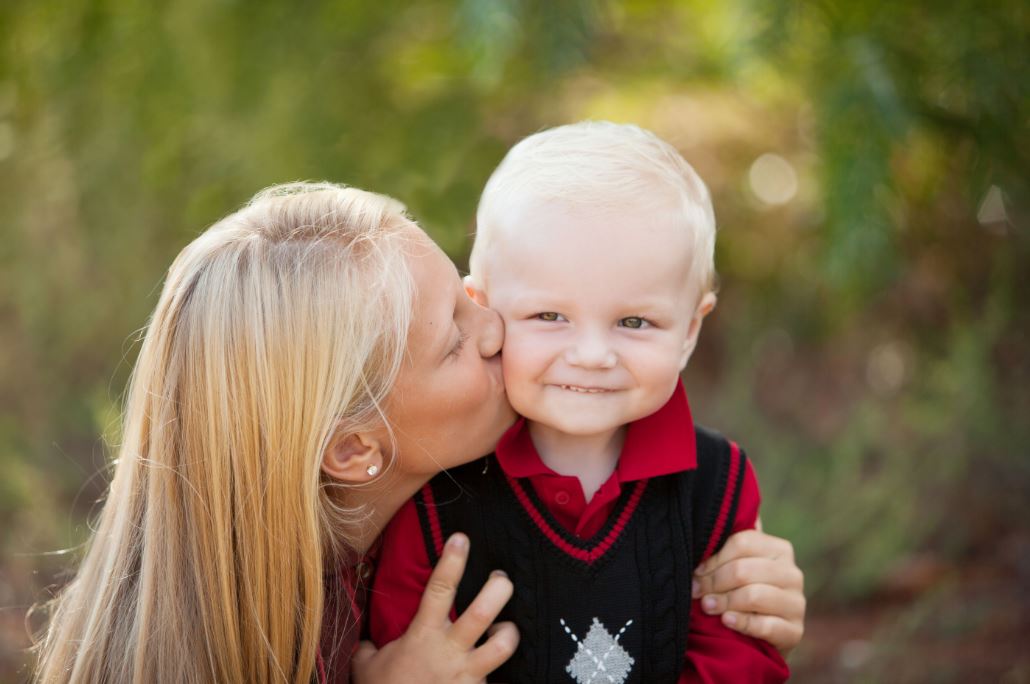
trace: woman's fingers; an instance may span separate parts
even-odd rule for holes
[[[372,642],[367,640],[360,642],[352,657],[351,662],[351,669],[358,670],[364,667],[376,654],[378,650]]]
[[[802,635],[806,605],[803,593],[804,575],[795,563],[793,546],[787,541],[752,529],[732,534],[722,549],[697,568],[691,595],[702,598],[700,607],[708,614],[722,614],[723,624],[739,632],[767,640],[782,652],[787,652],[797,645]]]
[[[749,584],[724,594],[708,594],[701,600],[701,607],[704,612],[711,615],[729,612],[736,613],[753,613],[780,617],[790,621],[799,621],[803,618],[806,607],[805,598],[799,592],[765,584]]]
[[[485,677],[511,656],[518,643],[518,632],[512,623],[504,623],[491,630],[491,624],[513,593],[512,583],[502,571],[493,573],[475,599],[457,621],[452,624],[449,618],[459,583],[464,572],[469,550],[469,539],[463,534],[454,534],[448,540],[424,590],[418,611],[404,634],[378,651],[369,643],[362,641],[352,659],[354,681],[375,683],[423,681],[472,684],[484,681]],[[476,642],[489,630],[489,638],[477,649]]]
[[[448,539],[423,593],[419,608],[408,630],[445,630],[447,639],[462,651],[470,651],[492,624],[513,593],[513,584],[502,571],[495,571],[469,606],[452,625],[449,618],[458,586],[465,568],[469,550],[469,539],[459,532]],[[488,647],[477,659],[492,662],[492,657],[499,657],[512,641],[513,626],[491,636],[481,648]],[[512,653],[508,652],[497,663],[503,662]],[[514,635],[514,643],[518,640],[516,631]]]
[[[714,593],[725,593],[752,584],[761,583],[795,591],[800,594],[803,590],[804,580],[802,571],[794,565],[783,560],[776,560],[760,557],[744,557],[732,559],[704,574],[695,575],[694,579],[695,583],[692,593],[695,598]]]
[[[790,621],[775,616],[730,612],[723,614],[721,619],[726,626],[744,634],[767,641],[783,653],[790,651],[801,641],[803,634],[803,623]]]
[[[457,533],[452,535],[445,544],[440,558],[431,574],[421,599],[419,608],[411,623],[411,627],[439,627],[448,623],[450,611],[453,604],[458,585],[464,571],[469,549],[469,539],[463,534]]]
[[[517,648],[520,636],[514,624],[510,622],[503,622],[492,626],[489,630],[490,635],[487,641],[472,652],[469,659],[470,670],[475,673],[481,673],[484,677],[493,671],[510,658]]]
[[[461,648],[471,648],[490,627],[513,593],[513,584],[502,571],[494,571],[476,597],[451,627],[450,638]]]
[[[697,573],[703,575],[708,574],[717,568],[734,559],[746,557],[758,557],[779,560],[791,565],[795,564],[793,546],[789,541],[755,530],[743,530],[730,536],[722,548],[698,567]]]

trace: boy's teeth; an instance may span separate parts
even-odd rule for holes
[[[564,389],[569,390],[576,392],[587,393],[599,393],[605,391],[602,389],[597,389],[585,388],[567,385],[560,386]]]

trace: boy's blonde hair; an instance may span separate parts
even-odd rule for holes
[[[714,288],[715,217],[709,193],[700,177],[673,147],[650,132],[634,125],[599,121],[586,121],[545,130],[525,138],[510,150],[487,182],[478,206],[476,236],[470,259],[472,283],[481,289],[486,287],[486,256],[499,234],[509,223],[507,216],[516,208],[531,202],[555,201],[595,211],[645,206],[651,201],[663,208],[672,203],[678,222],[692,235],[691,278],[705,291]]]
[[[404,353],[412,308],[412,283],[405,256],[405,207],[390,198],[336,185],[300,183],[270,188],[196,238],[173,262],[145,335],[127,393],[122,437],[109,493],[77,574],[53,602],[50,624],[39,645],[38,682],[311,682],[322,623],[325,571],[347,555],[364,512],[346,506],[340,490],[319,469],[323,453],[334,433],[364,429],[384,419],[379,408],[395,380]]]

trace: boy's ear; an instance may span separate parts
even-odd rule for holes
[[[463,278],[463,283],[465,290],[469,297],[473,299],[480,306],[488,308],[487,298],[485,292],[477,287],[472,279],[471,275],[468,275]]]
[[[687,337],[684,341],[680,365],[681,372],[685,367],[696,346],[697,342],[704,318],[714,310],[717,302],[717,298],[714,292],[707,292],[702,297],[695,310],[689,325]]]
[[[323,472],[334,479],[347,483],[363,483],[372,480],[377,473],[382,471],[384,459],[380,438],[371,432],[341,433],[332,438],[322,457],[321,468]]]

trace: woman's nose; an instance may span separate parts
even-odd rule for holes
[[[591,369],[606,369],[613,368],[617,362],[617,355],[604,334],[588,331],[584,331],[576,337],[567,354],[567,360],[570,365]]]
[[[478,340],[478,348],[480,355],[484,358],[490,358],[498,354],[501,350],[504,338],[504,327],[503,322],[499,314],[493,310],[477,306],[480,313],[480,332]]]

